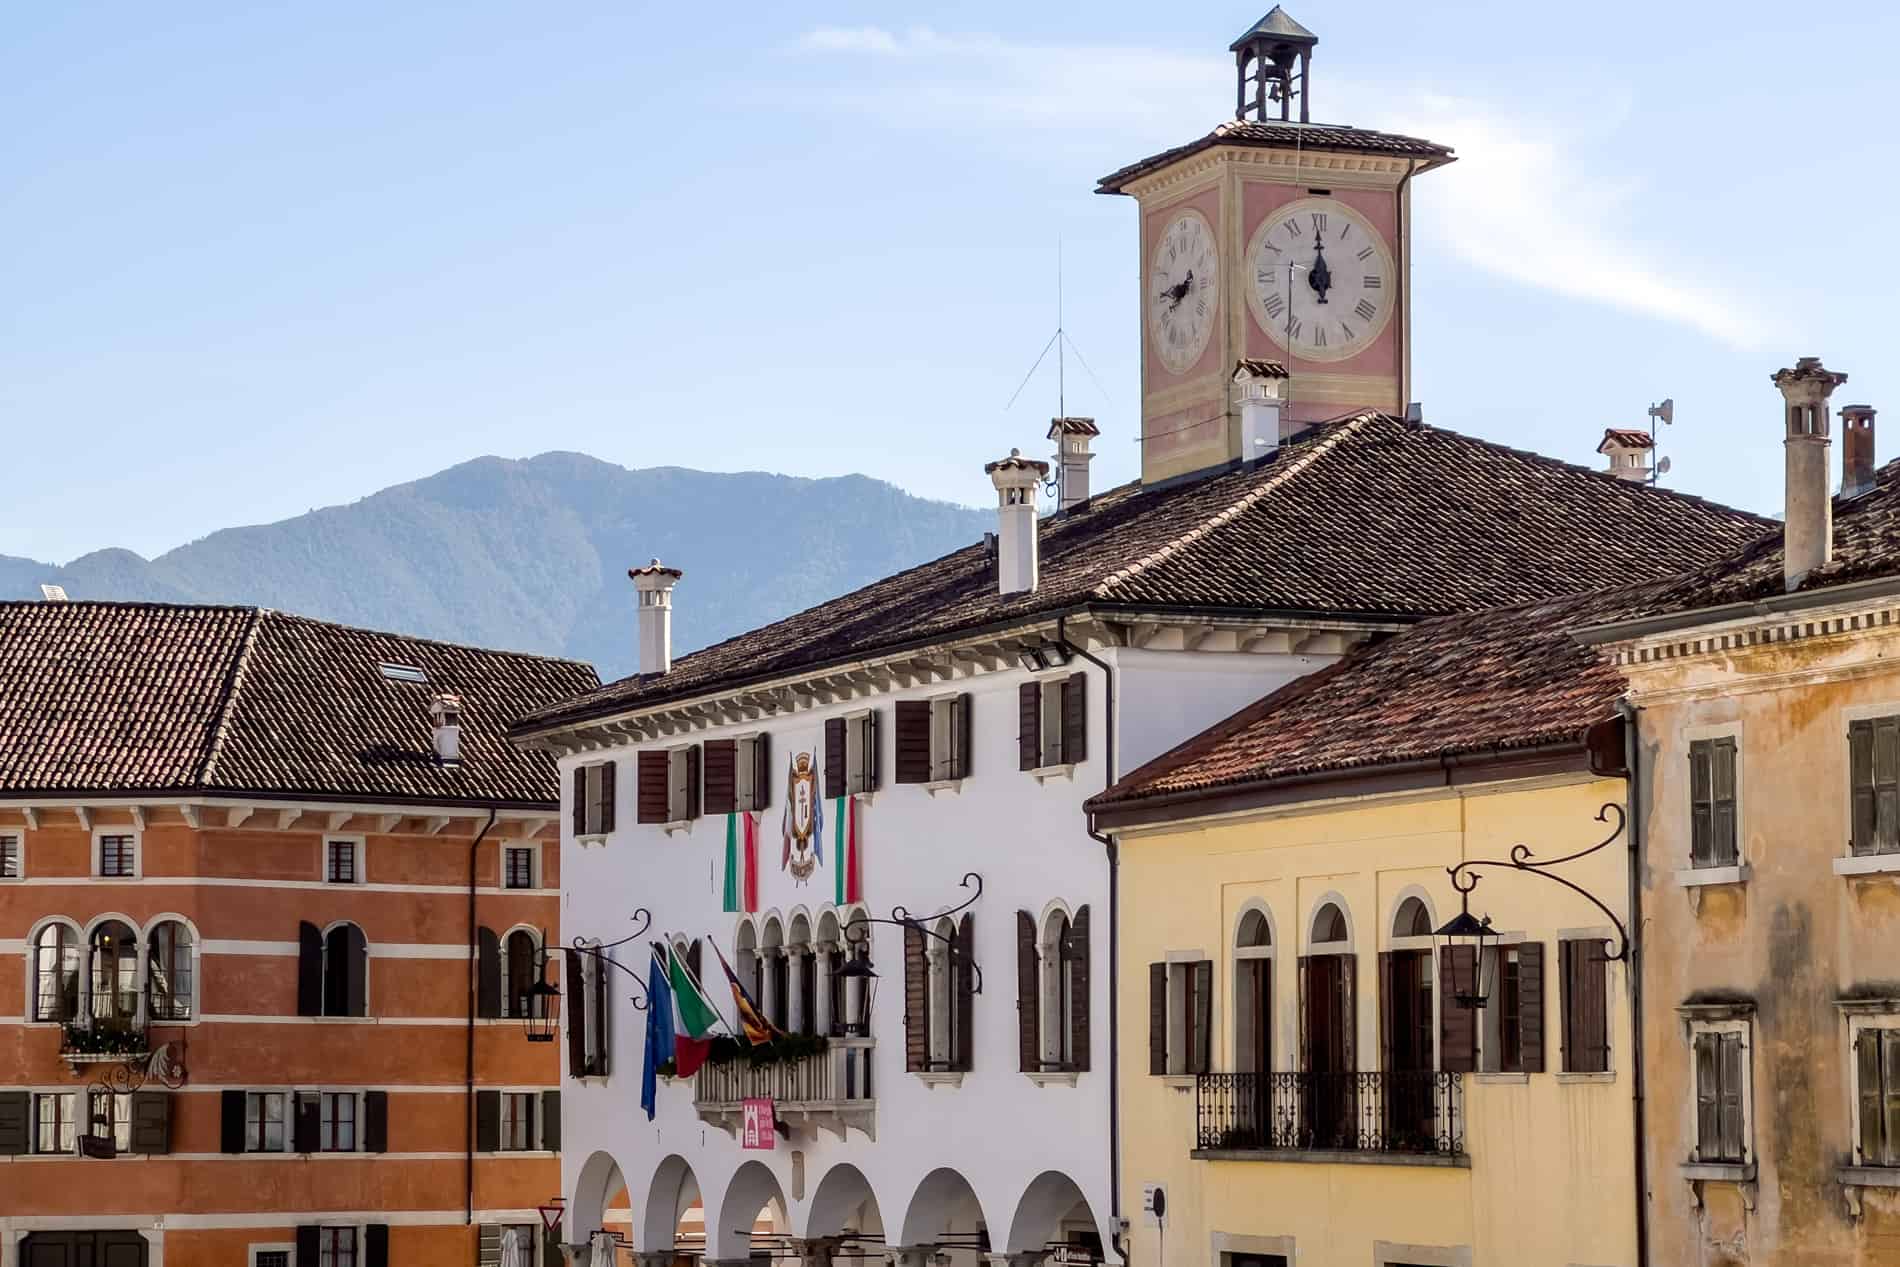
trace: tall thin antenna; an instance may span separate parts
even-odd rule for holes
[[[1112,404],[1110,397],[1079,348],[1066,333],[1064,299],[1064,252],[1062,238],[1058,235],[1057,283],[1056,294],[1058,323],[1056,328],[1034,362],[1005,405],[1005,412],[1011,409],[1052,348],[1058,351],[1058,417],[1066,417],[1066,351],[1075,350],[1080,364],[1106,404]]]
[[[1063,239],[1058,233],[1057,286],[1056,294],[1058,314],[1057,336],[1058,342],[1058,417],[1066,417],[1066,368],[1063,344],[1066,338],[1064,330],[1063,281]]]

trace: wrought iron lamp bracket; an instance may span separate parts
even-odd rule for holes
[[[649,1005],[646,984],[638,970],[611,957],[610,951],[643,937],[651,927],[652,917],[648,908],[638,907],[629,918],[638,925],[633,932],[613,942],[595,945],[578,935],[573,938],[568,949],[577,954],[589,957],[626,975],[633,983],[636,993],[629,998],[636,1010],[645,1011]],[[550,957],[550,952],[545,946],[537,953],[538,966],[544,966]]]
[[[980,965],[967,953],[958,946],[954,938],[938,933],[931,925],[969,909],[982,896],[983,882],[979,873],[969,872],[960,880],[960,887],[975,891],[962,902],[927,916],[915,916],[902,904],[894,905],[888,918],[859,914],[854,915],[845,925],[843,936],[854,948],[864,944],[870,936],[869,924],[881,924],[913,930],[946,946],[948,958],[969,966],[973,976],[972,994],[983,993],[983,975]]]
[[[1560,857],[1539,861],[1528,845],[1520,843],[1511,846],[1509,860],[1467,860],[1447,869],[1454,889],[1460,894],[1464,912],[1469,913],[1469,897],[1482,877],[1477,868],[1504,868],[1548,879],[1582,896],[1604,914],[1616,931],[1615,938],[1605,938],[1605,954],[1610,961],[1627,962],[1630,954],[1630,938],[1624,922],[1601,900],[1584,888],[1549,869],[1591,855],[1611,845],[1622,835],[1627,821],[1623,807],[1613,802],[1603,805],[1595,817],[1596,821],[1608,823],[1614,814],[1615,827],[1607,837],[1596,844]]]

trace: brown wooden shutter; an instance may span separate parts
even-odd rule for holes
[[[1888,717],[1874,723],[1872,754],[1872,770],[1875,806],[1874,823],[1874,851],[1881,853],[1891,853],[1900,850],[1900,718]]]
[[[171,1095],[161,1091],[141,1091],[130,1094],[130,1152],[145,1155],[162,1155],[170,1152]]]
[[[1316,976],[1319,970],[1318,957],[1305,955],[1297,960],[1296,986],[1297,990],[1296,1007],[1299,1071],[1312,1072],[1313,1027],[1310,1001],[1320,997]]]
[[[220,1147],[222,1152],[228,1154],[240,1154],[245,1152],[246,1104],[246,1091],[227,1089],[220,1093],[221,1114],[220,1131]]]
[[[344,925],[345,975],[345,1014],[354,1017],[367,1017],[367,990],[368,948],[365,934],[357,925]]]
[[[557,1089],[546,1089],[541,1093],[540,1102],[541,1130],[540,1147],[545,1150],[558,1152],[561,1147],[561,1092]]]
[[[607,1076],[610,1072],[610,1020],[608,988],[611,969],[606,963],[598,963],[592,977],[592,997],[590,1001],[589,1017],[595,1042],[595,1055],[588,1072],[596,1076]]]
[[[1694,1045],[1697,1128],[1697,1160],[1715,1160],[1720,1151],[1720,1098],[1717,1041],[1720,1035],[1708,1031],[1695,1035]]]
[[[1476,1067],[1478,1013],[1475,1009],[1461,1005],[1455,997],[1454,984],[1457,979],[1473,980],[1477,956],[1474,948],[1467,946],[1450,946],[1441,952],[1439,961],[1440,979],[1440,1064],[1444,1072],[1474,1072]]]
[[[957,1039],[954,1056],[957,1070],[968,1071],[973,1068],[974,1006],[974,976],[971,966],[975,958],[973,912],[965,912],[959,924],[955,949],[956,955],[949,965],[953,974]]]
[[[300,1092],[293,1095],[292,1146],[294,1152],[306,1154],[318,1152],[320,1148],[319,1127],[320,1095],[314,1092]]]
[[[1690,791],[1692,811],[1691,836],[1691,867],[1705,867],[1714,865],[1714,836],[1713,809],[1711,801],[1712,771],[1711,742],[1701,739],[1690,744]]]
[[[309,921],[299,921],[298,1016],[316,1016],[322,1014],[323,937],[317,926]]]
[[[1040,970],[1035,917],[1029,911],[1019,910],[1016,919],[1019,1071],[1034,1072],[1041,1070],[1040,1021]]]
[[[770,806],[772,786],[771,737],[769,733],[762,732],[754,737],[752,745],[754,767],[753,786],[754,790],[753,803],[748,808],[755,810],[764,810]]]
[[[879,715],[875,710],[863,717],[865,772],[865,792],[875,792],[881,785],[881,755],[879,733]]]
[[[579,1078],[586,1075],[585,1046],[586,1026],[588,1022],[586,994],[580,954],[572,948],[563,951],[562,992],[567,1025],[568,1071],[571,1077]]]
[[[969,778],[973,771],[973,748],[972,695],[966,692],[957,696],[954,707],[956,711],[955,724],[956,750],[954,759],[953,778]]]
[[[669,783],[669,754],[663,750],[646,750],[638,753],[636,759],[636,820],[643,824],[667,823],[670,806]]]
[[[845,721],[841,718],[832,718],[825,721],[823,729],[824,739],[823,767],[824,771],[824,795],[831,798],[843,796],[848,793],[846,774],[847,743]]]
[[[1090,908],[1084,905],[1075,912],[1069,936],[1071,948],[1070,961],[1074,975],[1072,989],[1073,1008],[1070,1019],[1071,1031],[1072,1067],[1080,1073],[1090,1070],[1090,1004],[1091,982]]]
[[[1167,1039],[1169,1018],[1167,993],[1168,979],[1168,966],[1164,961],[1149,964],[1149,1071],[1151,1075],[1165,1075],[1168,1071]]]
[[[1733,865],[1739,861],[1736,810],[1736,744],[1733,738],[1714,740],[1712,759],[1713,789],[1713,843],[1716,865]]]
[[[1340,965],[1339,985],[1336,1000],[1342,1022],[1345,1071],[1353,1072],[1358,1070],[1356,992],[1358,959],[1356,955],[1337,955]]]
[[[1019,686],[1019,770],[1032,770],[1041,766],[1041,738],[1040,734],[1041,690],[1040,683],[1032,680]]]
[[[695,744],[688,747],[685,752],[686,776],[686,793],[683,817],[689,820],[702,816],[702,745]]]
[[[320,1228],[316,1225],[297,1225],[295,1229],[296,1263],[297,1267],[303,1267],[307,1264],[318,1264],[320,1260]]]
[[[1200,960],[1192,964],[1190,975],[1193,982],[1193,995],[1192,1038],[1190,1050],[1191,1072],[1198,1074],[1210,1072],[1211,1066],[1212,979],[1212,960]]]
[[[618,762],[608,761],[599,764],[598,770],[599,784],[599,814],[598,831],[603,834],[612,832],[616,826],[617,780]]]
[[[476,1152],[491,1153],[499,1151],[500,1135],[500,1092],[496,1090],[478,1090],[475,1094],[476,1124]]]
[[[1544,945],[1536,941],[1517,944],[1519,993],[1519,1031],[1521,1068],[1524,1073],[1541,1073],[1546,1071],[1544,990],[1545,986]]]
[[[895,781],[900,784],[929,782],[932,776],[931,757],[932,703],[927,700],[898,700],[894,707],[895,759]]]
[[[920,929],[908,926],[904,930],[904,981],[905,993],[906,1071],[920,1072],[928,1069],[929,1035],[928,994],[928,967],[924,935]]]
[[[380,1090],[372,1090],[364,1093],[364,1112],[363,1151],[370,1153],[383,1153],[388,1151],[388,1092]]]
[[[1882,1146],[1883,1102],[1881,1079],[1881,1054],[1880,1031],[1865,1028],[1856,1035],[1854,1047],[1859,1124],[1856,1164],[1866,1166],[1879,1166],[1887,1164]]]
[[[1867,719],[1850,722],[1848,733],[1850,766],[1850,848],[1854,854],[1870,854],[1876,852],[1876,796],[1874,782],[1874,746],[1873,723]]]
[[[31,1141],[31,1093],[26,1091],[0,1090],[0,1155],[23,1155],[29,1152]],[[240,1140],[242,1118],[240,1114]]]
[[[720,815],[734,812],[741,807],[737,803],[737,772],[738,744],[734,739],[707,741],[704,745],[704,802],[706,812],[711,815]]]
[[[1396,987],[1394,961],[1394,952],[1386,951],[1378,953],[1380,1071],[1393,1072],[1396,1062]]]
[[[485,926],[478,928],[477,981],[477,1016],[483,1018],[499,1018],[502,1014],[502,978],[500,958],[500,941],[496,932]]]
[[[1078,764],[1087,759],[1088,737],[1087,714],[1087,674],[1078,672],[1071,675],[1063,685],[1063,759],[1065,763]]]
[[[389,1224],[373,1224],[365,1225],[364,1267],[388,1267]]]
[[[587,778],[585,765],[577,765],[572,772],[572,793],[571,818],[573,835],[577,837],[587,834],[586,826],[587,798],[586,782]]]
[[[1741,1161],[1746,1157],[1742,1096],[1745,1053],[1742,1034],[1726,1031],[1720,1035],[1720,1122],[1722,1151],[1726,1160]]]
[[[1560,984],[1562,992],[1563,1037],[1562,1068],[1568,1072],[1603,1072],[1608,1070],[1608,1039],[1607,986],[1603,948],[1596,940],[1566,940],[1560,944]]]

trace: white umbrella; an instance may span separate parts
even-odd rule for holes
[[[615,1267],[615,1246],[611,1234],[603,1231],[597,1231],[592,1236],[590,1258],[588,1267]]]
[[[527,1267],[520,1230],[511,1226],[503,1229],[500,1240],[500,1267]]]

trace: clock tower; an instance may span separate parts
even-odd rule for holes
[[[1142,348],[1142,479],[1148,483],[1264,454],[1242,452],[1241,407],[1232,390],[1236,367],[1245,359],[1284,366],[1282,427],[1289,431],[1365,408],[1402,412],[1410,390],[1409,184],[1417,174],[1454,161],[1450,148],[1418,138],[1310,121],[1310,65],[1317,38],[1277,6],[1229,46],[1236,59],[1236,116],[1203,137],[1128,166],[1102,179],[1096,192],[1133,195],[1139,205]]]

